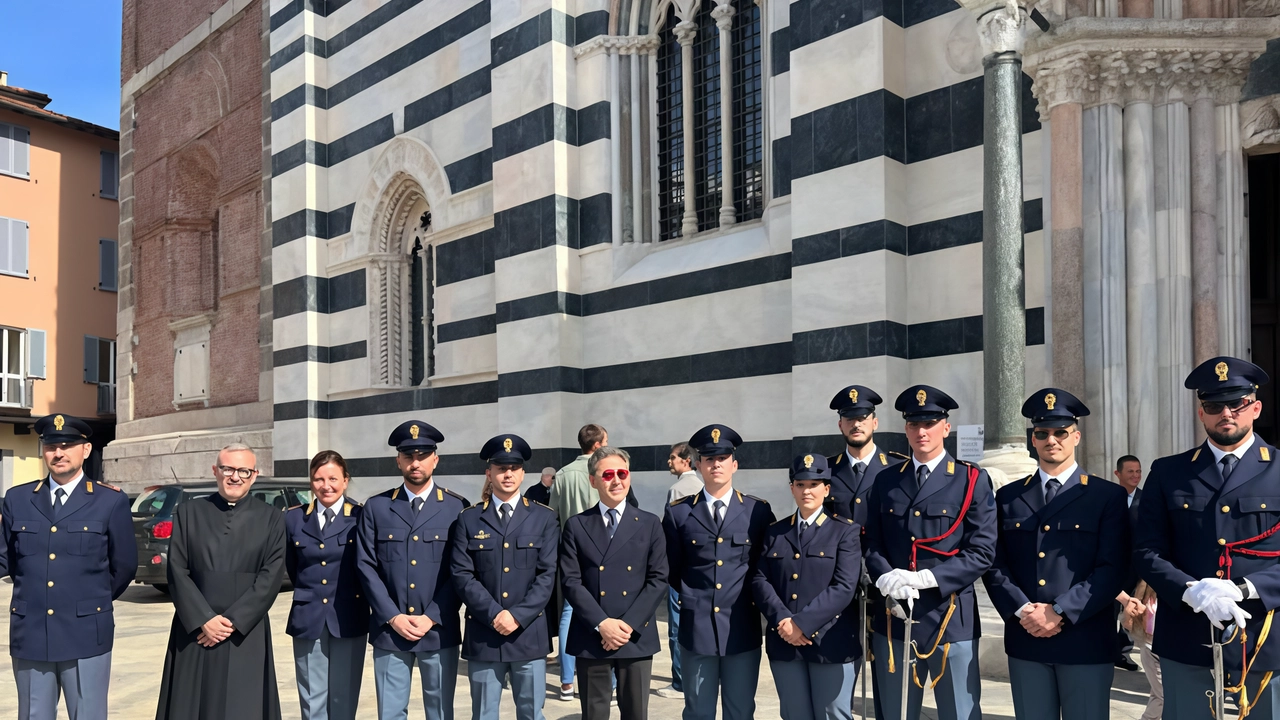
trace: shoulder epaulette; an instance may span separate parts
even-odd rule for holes
[[[760,497],[748,494],[741,493],[741,494],[758,502],[767,505],[770,503],[768,501]]]
[[[1030,484],[1031,480],[1035,477],[1036,473],[1034,472],[1023,478],[1023,482],[1024,486]]]
[[[122,492],[121,488],[101,481],[95,481],[96,485],[112,490],[116,492]]]
[[[536,505],[548,510],[555,512],[550,506],[546,504],[536,500],[531,500],[532,505]]]
[[[889,450],[885,452],[890,456],[904,460],[908,460],[910,459],[908,455],[895,451]]]
[[[964,465],[970,467],[978,467],[971,462],[963,460],[956,459],[954,460],[957,464]]]
[[[34,480],[28,481],[14,485],[10,489],[15,489],[20,487],[24,487],[37,484],[43,484],[44,480],[43,478]]]
[[[458,493],[447,488],[440,487],[444,493],[449,495],[461,501],[464,505],[469,507],[471,503],[466,497]]]
[[[794,515],[789,515],[777,520],[773,523],[771,523],[771,527],[790,522],[794,522]]]
[[[1201,447],[1196,447],[1190,459],[1190,462],[1196,462],[1199,456],[1202,449]]]
[[[298,504],[286,508],[286,512],[287,512],[304,507],[302,506],[304,505]]]

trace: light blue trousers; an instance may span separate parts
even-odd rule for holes
[[[410,686],[413,667],[417,665],[421,679],[424,712],[427,720],[453,720],[453,713],[459,653],[457,646],[436,651],[422,652],[397,652],[374,647],[373,651],[375,687],[377,695],[379,720],[407,720],[410,695]]]
[[[324,627],[319,638],[312,640],[293,638],[293,647],[296,680],[298,688],[302,720],[355,720],[366,654],[367,635],[349,638],[333,637]]]
[[[981,690],[978,661],[978,639],[951,643],[946,658],[946,669],[942,672],[943,650],[940,645],[928,660],[918,660],[916,674],[925,688],[931,684],[930,678],[942,675],[933,691],[939,720],[981,720],[980,697]],[[894,638],[895,673],[890,673],[888,669],[889,646],[887,636],[874,632],[873,644],[875,692],[884,719],[895,720],[901,717],[901,692],[903,673],[908,673],[908,720],[919,720],[924,690],[916,685],[904,661],[902,638]]]
[[[487,662],[475,660],[468,660],[468,670],[471,692],[473,720],[498,720],[501,695],[505,680],[509,679],[515,706],[517,720],[544,720],[543,712],[546,690],[546,658],[534,660],[523,662]]]
[[[830,664],[806,662],[802,660],[783,662],[770,660],[770,666],[780,702],[780,713],[782,720],[852,720],[851,699],[856,682],[857,670],[860,663]]]
[[[111,651],[93,657],[61,662],[34,661],[13,657],[12,664],[17,687],[18,720],[56,720],[59,694],[64,697],[69,720],[106,720],[108,716],[107,706],[111,661]]]
[[[682,667],[685,703],[682,720],[715,720],[717,699],[721,701],[724,720],[753,720],[755,708],[755,700],[762,654],[761,649],[723,656],[697,654],[686,647],[682,647]]]
[[[1017,720],[1095,720],[1110,717],[1110,692],[1115,670],[1113,663],[1077,665],[1038,663],[1009,657],[1011,687]]]

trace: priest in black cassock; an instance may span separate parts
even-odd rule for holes
[[[218,485],[217,494],[180,503],[175,511],[167,576],[175,611],[166,653],[156,720],[278,720],[281,715],[267,613],[278,595],[285,569],[285,514],[248,494],[257,474],[255,453],[244,445],[229,445],[220,452],[214,470]]]

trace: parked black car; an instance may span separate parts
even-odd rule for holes
[[[167,567],[170,538],[172,533],[174,512],[179,503],[217,493],[216,482],[204,482],[158,485],[145,488],[133,503],[132,512],[139,564],[135,582],[150,585],[163,592],[168,592]],[[283,511],[294,506],[311,502],[312,494],[307,480],[278,480],[260,479],[254,482],[250,494]]]

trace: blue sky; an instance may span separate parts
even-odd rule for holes
[[[0,69],[9,72],[9,84],[45,93],[53,98],[49,109],[118,130],[120,84],[121,0],[0,0],[0,12],[6,32],[0,47]]]

